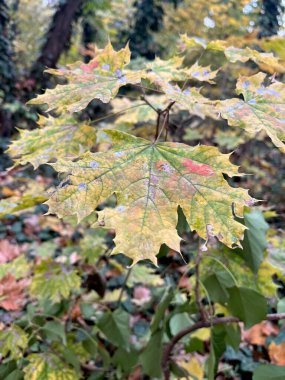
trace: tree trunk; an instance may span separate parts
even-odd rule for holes
[[[10,22],[8,8],[5,0],[0,0],[0,136],[4,137],[8,137],[11,135],[13,128],[13,122],[11,113],[3,107],[9,103],[12,103],[15,99],[15,81],[16,73],[15,66],[13,62],[13,53],[11,39],[12,37],[10,27]]]
[[[85,0],[67,0],[62,4],[60,4],[54,15],[48,32],[46,36],[46,41],[42,47],[40,55],[32,67],[30,77],[35,80],[35,87],[40,88],[46,87],[45,84],[45,79],[42,71],[48,67],[55,67],[63,51],[67,47],[71,37],[72,29],[72,24],[82,5]]]
[[[258,35],[259,38],[265,37],[269,37],[277,34],[279,30],[280,26],[280,19],[284,11],[284,7],[282,4],[282,0],[262,0],[262,8],[259,25],[260,27],[260,31]]]

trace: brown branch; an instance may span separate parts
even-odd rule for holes
[[[120,305],[122,300],[123,295],[125,288],[127,285],[128,280],[131,274],[133,267],[129,267],[123,284],[122,285],[120,293],[118,299],[118,305]]]
[[[182,330],[171,339],[169,343],[165,347],[163,353],[162,360],[161,364],[165,380],[169,380],[170,376],[170,371],[169,367],[170,357],[173,349],[176,344],[185,336],[193,332],[202,328],[206,328],[217,325],[231,323],[237,323],[241,322],[239,318],[232,316],[227,317],[215,317],[210,320],[200,321],[191,326],[188,327]],[[272,321],[277,321],[285,319],[285,313],[268,314],[265,320]]]

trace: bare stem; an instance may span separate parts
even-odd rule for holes
[[[241,322],[238,317],[230,316],[228,317],[217,317],[210,320],[200,321],[182,330],[172,338],[168,344],[166,345],[164,349],[161,363],[164,376],[164,380],[170,380],[170,371],[169,367],[171,354],[174,347],[183,337],[193,332],[202,328],[206,328],[217,325],[232,323],[237,323]],[[278,313],[276,314],[268,314],[265,320],[272,321],[277,321],[285,319],[285,313]]]
[[[132,267],[129,268],[124,281],[123,285],[122,285],[120,293],[118,299],[118,303],[120,306],[120,302],[121,303],[124,291],[127,284],[127,282],[130,276],[132,269]]]

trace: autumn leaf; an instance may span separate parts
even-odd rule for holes
[[[7,240],[4,240],[0,241],[0,264],[3,264],[14,259],[18,256],[20,255],[21,251],[19,246],[14,244],[12,244]]]
[[[38,379],[47,380],[80,380],[80,375],[78,374],[57,356],[57,355],[45,352],[47,353],[34,354],[30,354],[27,358],[29,363],[24,369],[25,374],[24,379],[27,380],[40,380]]]
[[[273,341],[274,342],[271,342],[268,348],[268,351],[270,359],[271,359],[271,363],[276,364],[281,366],[285,366],[285,342],[283,342],[279,344],[277,344]]]
[[[203,81],[212,84],[214,83],[213,79],[215,78],[218,72],[218,70],[212,71],[210,66],[200,66],[200,65],[196,63],[190,67],[186,69],[186,73],[192,78],[190,79],[195,79],[199,81]]]
[[[17,281],[12,274],[8,274],[2,278],[0,282],[0,306],[6,310],[13,311],[21,311],[24,306],[26,302],[24,291],[29,284],[29,280],[24,279]]]
[[[250,60],[254,61],[261,69],[268,72],[272,74],[277,73],[285,73],[285,66],[279,63],[279,58],[275,57],[272,53],[263,53],[256,50],[251,49],[247,47],[245,49],[241,49],[231,46],[224,48],[225,57],[231,62],[235,62],[239,61],[244,63]]]
[[[246,341],[252,344],[258,345],[265,346],[266,340],[269,336],[274,336],[278,335],[279,329],[276,325],[269,321],[264,321],[260,323],[255,325],[249,329],[244,332],[243,337]]]
[[[223,52],[228,61],[232,63],[239,62],[237,61],[244,63],[250,60],[254,62],[259,66],[261,70],[268,72],[272,74],[277,73],[285,73],[285,66],[281,63],[279,58],[275,56],[271,53],[261,52],[257,50],[248,47],[242,48],[235,47],[230,45],[230,41],[224,40],[215,40],[207,42],[206,40],[197,38],[189,37],[185,34],[180,37],[180,44],[183,51],[187,49],[204,49],[216,51]],[[261,47],[263,42],[260,42]],[[260,41],[256,41],[257,44]]]
[[[220,107],[222,117],[228,120],[229,125],[241,127],[252,135],[256,135],[258,132],[263,131],[269,136],[274,144],[283,152],[285,152],[285,145],[283,142],[285,139],[285,84],[276,81],[267,87],[263,85],[266,75],[262,73],[259,73],[250,77],[240,77],[237,83],[237,93],[243,95],[245,101],[238,99],[229,99],[220,102],[218,107]]]
[[[44,260],[35,267],[34,274],[30,288],[31,294],[39,298],[51,300],[53,302],[58,302],[63,299],[69,297],[72,291],[77,291],[80,287],[80,278],[77,274],[75,270],[70,270],[62,265],[51,260]]]
[[[204,378],[204,371],[203,366],[195,356],[193,356],[188,360],[190,361],[180,361],[179,364],[187,373],[188,376],[186,377],[181,378],[181,380],[187,380],[185,379],[194,380],[203,380]]]
[[[31,163],[35,169],[40,165],[51,161],[61,157],[70,157],[74,158],[92,147],[96,142],[96,133],[95,128],[85,124],[79,123],[71,117],[62,117],[56,118],[50,117],[46,118],[41,116],[38,123],[41,128],[38,128],[30,131],[26,130],[19,130],[20,134],[18,139],[14,140],[7,151],[15,161],[15,165]]]
[[[216,102],[209,99],[203,96],[197,88],[193,87],[182,89],[177,85],[173,85],[169,83],[165,83],[164,81],[156,82],[156,83],[161,89],[165,94],[168,100],[176,103],[180,109],[186,110],[195,115],[199,116],[204,119],[206,115],[207,116],[213,118],[218,118],[219,111],[216,106]]]
[[[183,58],[179,57],[175,57],[165,61],[157,58],[152,62],[147,64],[146,70],[142,75],[143,78],[149,80],[151,83],[159,86],[164,85],[172,81],[183,81],[191,79],[212,83],[217,74],[218,70],[212,71],[210,66],[200,66],[197,62],[190,67],[182,67],[183,62]]]
[[[6,357],[9,353],[13,359],[20,359],[23,355],[23,351],[27,348],[28,342],[28,337],[25,332],[18,325],[13,324],[13,325],[0,332],[0,352],[2,357]]]
[[[58,85],[53,89],[47,89],[45,93],[28,102],[33,105],[47,103],[49,106],[48,110],[56,109],[59,111],[78,112],[85,108],[93,99],[98,99],[105,103],[107,103],[116,96],[120,87],[130,84],[136,84],[141,82],[141,71],[130,71],[125,68],[129,63],[131,54],[128,45],[124,48],[117,52],[113,48],[110,41],[105,48],[100,50],[97,48],[95,57],[87,64],[79,62],[69,65],[65,68],[61,69],[49,69],[45,71],[68,80],[69,84]]]
[[[15,196],[5,199],[0,200],[0,218],[10,214],[14,214],[22,210],[25,210],[42,203],[48,199],[43,195],[39,195],[27,194],[23,196]]]
[[[99,204],[115,193],[117,197],[117,207],[104,209],[98,213],[98,225],[116,230],[115,247],[112,253],[123,253],[132,258],[134,263],[140,260],[149,259],[156,264],[156,257],[161,245],[165,244],[175,251],[180,251],[180,238],[176,232],[177,218],[177,206],[181,206],[191,228],[206,240],[209,236],[215,236],[227,246],[240,245],[239,241],[242,237],[245,227],[233,219],[232,208],[234,203],[237,215],[242,215],[244,205],[251,203],[252,199],[244,189],[231,188],[223,177],[224,173],[230,176],[238,175],[238,168],[230,163],[228,155],[220,154],[217,148],[206,146],[191,147],[177,143],[154,143],[117,131],[105,131],[112,141],[112,150],[107,152],[87,153],[76,162],[61,160],[52,165],[58,171],[70,174],[68,183],[54,193],[48,203],[50,213],[56,213],[60,218],[76,214],[79,221],[91,214]]]

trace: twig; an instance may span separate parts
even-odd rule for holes
[[[92,125],[98,122],[111,117],[118,115],[122,113],[124,113],[129,110],[135,108],[139,107],[144,105],[144,103],[140,103],[142,104],[138,104],[128,107],[117,112],[111,113],[108,114],[96,119],[92,121],[91,125]]]
[[[157,113],[159,114],[161,112],[151,104],[145,96],[146,95],[142,95],[141,97],[141,101],[142,100]]]
[[[165,113],[164,111],[159,114],[158,119],[156,131],[156,134],[154,143],[156,143],[159,139],[163,131],[167,124],[168,120],[168,113]],[[161,127],[159,130],[160,124],[160,120],[163,115],[163,122]]]
[[[193,332],[202,328],[206,328],[217,325],[224,324],[233,323],[237,323],[241,322],[239,318],[232,316],[227,317],[217,317],[210,320],[200,321],[182,330],[172,338],[168,344],[166,345],[164,349],[161,363],[164,376],[164,380],[169,380],[170,376],[170,371],[169,367],[170,357],[173,349],[176,344],[185,336]],[[265,320],[272,321],[277,321],[285,319],[285,313],[278,313],[276,314],[268,314]]]
[[[133,267],[131,267],[129,268],[124,281],[123,285],[122,285],[120,293],[118,299],[118,305],[120,305],[120,303],[121,303],[124,291],[127,284],[127,282],[129,278]]]

